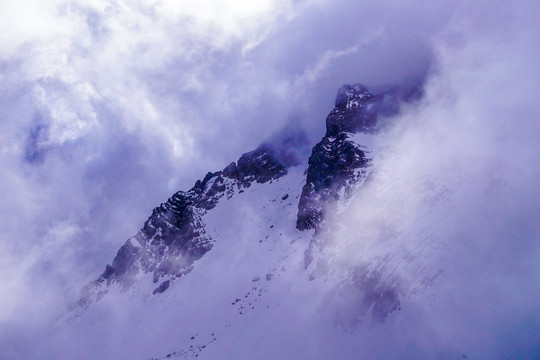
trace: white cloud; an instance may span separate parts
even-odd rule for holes
[[[177,190],[188,188],[207,171],[216,171],[290,121],[302,123],[314,141],[322,135],[325,117],[332,106],[337,87],[350,82],[387,83],[425,75],[433,55],[437,58],[423,105],[405,119],[415,126],[398,128],[394,147],[404,150],[401,158],[390,158],[382,167],[396,167],[388,181],[396,181],[400,174],[412,177],[403,197],[371,199],[384,208],[410,194],[413,201],[401,209],[414,214],[416,174],[410,174],[411,167],[440,175],[436,180],[451,181],[441,174],[459,169],[476,181],[455,191],[459,204],[471,204],[471,212],[488,199],[480,196],[475,204],[464,201],[473,192],[490,188],[481,170],[515,189],[533,189],[538,159],[536,140],[538,57],[537,5],[526,0],[511,8],[489,2],[410,3],[322,1],[298,2],[275,0],[231,2],[223,1],[10,1],[0,2],[0,144],[1,196],[0,275],[4,281],[1,317],[21,326],[63,308],[66,298],[77,291],[82,283],[95,277],[122,243],[140,227],[153,208]],[[14,309],[31,308],[30,297],[38,280],[47,302],[34,317],[16,317]],[[522,191],[513,190],[499,199],[517,208],[513,195],[527,198]],[[495,216],[507,214],[496,206]],[[63,261],[54,263],[55,251]]]

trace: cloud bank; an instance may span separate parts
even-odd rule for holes
[[[540,212],[538,206],[540,194],[536,185],[540,179],[540,171],[535,165],[540,159],[540,148],[535,137],[540,131],[540,110],[532,95],[538,92],[536,63],[540,54],[530,51],[530,42],[539,37],[526,9],[514,12],[506,28],[471,30],[461,22],[448,40],[437,42],[437,62],[428,79],[422,101],[403,112],[392,129],[379,140],[379,147],[388,147],[375,162],[374,174],[369,182],[362,188],[348,211],[329,220],[337,228],[328,236],[333,242],[329,249],[346,267],[360,267],[400,293],[402,311],[394,318],[390,317],[391,330],[376,330],[383,339],[369,341],[358,348],[370,353],[367,357],[400,358],[456,358],[462,355],[472,358],[536,358],[540,352],[538,307],[540,271],[539,266]],[[527,26],[528,31],[516,32],[514,27]]]
[[[399,226],[418,214],[415,187],[424,174],[436,174],[436,181],[453,190],[454,207],[445,215],[460,226],[451,227],[455,250],[439,261],[460,267],[449,278],[458,288],[489,282],[459,314],[477,311],[496,293],[501,305],[489,301],[485,311],[500,309],[504,322],[513,316],[508,310],[521,309],[510,325],[538,336],[538,319],[529,318],[531,329],[523,326],[538,297],[538,226],[538,169],[540,149],[537,144],[539,110],[536,102],[539,50],[538,4],[522,0],[509,7],[490,2],[418,2],[277,1],[244,2],[200,1],[196,4],[171,1],[51,1],[46,3],[30,0],[0,4],[0,77],[3,84],[0,99],[1,234],[0,249],[2,288],[0,318],[2,342],[7,342],[58,315],[86,281],[95,278],[123,242],[137,230],[153,208],[177,190],[188,188],[207,171],[219,169],[291,122],[301,125],[313,144],[324,132],[324,119],[333,104],[336,89],[344,83],[362,82],[371,85],[426,79],[426,95],[420,106],[404,113],[390,137],[399,156],[390,156],[381,166],[382,181],[396,186],[387,194],[377,194],[372,205],[395,208],[396,200],[406,204],[396,212],[406,219],[394,219]],[[471,332],[493,325],[487,313]],[[480,277],[468,284],[466,270]],[[449,334],[462,331],[450,325]],[[435,214],[431,220],[440,221],[443,215]],[[498,349],[485,343],[483,349]],[[496,336],[505,337],[504,328]]]

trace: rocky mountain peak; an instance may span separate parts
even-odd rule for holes
[[[334,136],[342,132],[349,132],[353,133],[361,131],[366,132],[371,132],[375,130],[377,115],[377,109],[373,105],[382,99],[381,94],[375,94],[366,87],[360,84],[354,85],[344,85],[338,91],[335,103],[335,108],[331,111],[326,120],[326,136]]]
[[[373,98],[374,96],[370,90],[366,87],[364,85],[358,84],[351,85],[347,84],[342,86],[338,91],[335,103],[335,107],[342,108],[349,108],[354,106],[358,106],[359,103],[367,101]]]
[[[370,161],[366,154],[366,149],[349,138],[356,133],[373,134],[383,125],[382,119],[390,117],[398,113],[400,102],[413,98],[417,92],[418,87],[387,87],[369,88],[361,84],[343,85],[338,91],[334,107],[326,118],[326,134],[314,148],[309,159],[306,182],[303,188],[298,207],[297,226],[299,230],[315,229],[322,220],[324,215],[324,210],[330,203],[338,200],[340,194],[347,194],[352,186],[365,178]]]

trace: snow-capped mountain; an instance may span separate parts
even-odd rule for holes
[[[451,152],[434,153],[420,152],[418,133],[437,137],[439,127],[413,131],[431,122],[414,123],[417,112],[429,98],[416,87],[367,88],[361,85],[346,85],[339,89],[335,105],[326,119],[326,132],[307,157],[298,150],[306,145],[307,137],[299,132],[285,131],[216,172],[209,173],[188,191],[180,191],[155,209],[136,235],[128,239],[102,274],[84,287],[78,300],[73,303],[67,316],[58,320],[44,343],[36,344],[31,356],[37,359],[72,359],[77,352],[90,359],[396,359],[396,353],[405,359],[427,359],[500,358],[495,346],[489,352],[469,341],[468,333],[487,328],[486,321],[495,337],[498,317],[485,317],[478,325],[468,303],[482,301],[488,311],[497,311],[497,302],[487,302],[484,292],[505,281],[506,272],[493,266],[478,271],[476,260],[490,256],[490,241],[509,252],[509,244],[489,221],[489,213],[503,223],[507,200],[490,196],[502,184],[465,181],[479,173],[473,157]],[[471,200],[490,201],[490,208],[470,208]],[[470,223],[470,213],[485,213],[487,221]],[[501,319],[511,323],[513,318],[502,312]]]
[[[241,157],[220,171],[209,173],[188,191],[180,191],[154,210],[139,232],[124,244],[99,278],[85,286],[78,301],[73,306],[74,319],[70,320],[72,331],[85,331],[89,324],[99,329],[101,320],[130,314],[126,326],[141,329],[133,339],[122,333],[115,334],[116,341],[129,342],[128,348],[111,344],[111,334],[98,334],[92,351],[102,357],[139,358],[275,358],[274,341],[281,341],[286,348],[279,351],[280,358],[327,358],[331,355],[345,359],[351,350],[350,340],[339,339],[341,332],[356,329],[366,318],[371,325],[383,322],[390,313],[401,308],[399,290],[377,272],[370,271],[366,265],[330,265],[340,257],[332,256],[332,247],[326,238],[332,227],[325,223],[326,218],[346,211],[352,199],[369,176],[380,150],[374,139],[381,128],[398,112],[401,104],[418,98],[418,90],[408,88],[368,88],[358,84],[339,88],[335,106],[326,119],[326,134],[313,149],[307,165],[299,161],[293,150],[307,141],[301,133],[285,133]],[[278,333],[296,326],[288,323],[296,317],[301,327],[310,322],[317,331],[331,323],[329,336],[337,336],[332,346],[305,347],[311,336],[284,341]],[[297,311],[298,302],[305,303],[305,310],[319,312],[322,318],[308,319]],[[149,329],[154,329],[149,337],[140,335]],[[178,325],[168,323],[173,319],[178,319]],[[342,354],[334,346],[343,345]]]
[[[137,281],[138,275],[152,273],[152,282],[158,284],[152,294],[163,293],[178,279],[193,270],[195,262],[211,250],[215,241],[225,241],[208,232],[207,213],[228,200],[245,192],[254,184],[271,183],[289,175],[290,167],[301,166],[291,153],[294,147],[305,141],[300,133],[283,133],[279,143],[266,143],[240,157],[237,162],[233,162],[219,172],[210,172],[188,191],[178,191],[165,203],[156,208],[138,233],[127,241],[119,250],[117,255],[99,278],[85,287],[77,305],[85,307],[103,297],[111,284],[116,284],[126,291]],[[296,228],[301,231],[318,228],[326,208],[349,198],[353,189],[361,185],[369,171],[371,152],[364,144],[355,141],[354,135],[361,134],[372,136],[380,125],[377,120],[381,117],[396,114],[399,108],[400,94],[397,88],[369,90],[360,84],[346,85],[339,89],[334,108],[326,118],[326,134],[313,149],[309,160],[305,182],[298,200],[291,198],[287,191],[283,194],[280,202],[286,201],[298,207]]]
[[[167,359],[508,360],[540,359],[540,108],[538,101],[540,69],[540,1],[529,0],[507,3],[486,1],[398,2],[271,0],[235,2],[214,0],[182,3],[175,1],[4,1],[0,2],[4,38],[0,42],[2,93],[0,104],[1,227],[0,254],[0,360],[163,360]]]

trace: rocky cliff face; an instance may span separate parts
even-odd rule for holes
[[[297,230],[316,229],[324,217],[324,209],[342,197],[346,197],[354,185],[363,180],[367,173],[366,169],[370,163],[370,159],[366,152],[366,147],[350,139],[355,134],[372,134],[385,124],[383,120],[398,113],[400,101],[411,99],[417,96],[417,91],[410,88],[406,90],[402,88],[381,88],[369,89],[361,84],[343,86],[338,91],[334,108],[329,114],[326,120],[326,134],[322,139],[313,149],[310,157],[306,180],[298,206]]]
[[[304,230],[316,228],[323,218],[325,208],[329,202],[338,201],[343,189],[346,192],[365,175],[365,171],[356,171],[368,166],[370,161],[359,145],[348,140],[349,134],[345,132],[341,132],[334,136],[325,136],[314,148],[309,160],[309,166],[307,172],[306,184],[304,185],[298,206],[298,212],[297,229]]]

